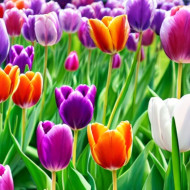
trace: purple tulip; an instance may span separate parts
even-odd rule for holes
[[[2,63],[6,58],[9,50],[10,44],[9,38],[5,24],[3,19],[0,19],[0,32],[1,36],[0,47],[0,66]]]
[[[37,146],[38,154],[40,161],[44,167],[48,170],[52,172],[56,172],[61,170],[65,168],[69,164],[72,154],[72,147],[73,139],[71,130],[68,125],[62,124],[56,125],[53,123],[49,121],[44,121],[46,122],[40,122],[37,129]]]
[[[77,32],[80,26],[81,22],[81,14],[79,10],[75,10],[68,8],[69,9],[60,10],[59,13],[59,17],[60,23],[62,30],[63,30],[68,33],[73,33]]]
[[[96,88],[93,84],[90,88],[86,85],[80,85],[77,87],[75,91],[70,87],[65,85],[60,88],[56,88],[55,90],[55,94],[57,106],[58,107],[60,116],[63,122],[70,126],[73,130],[80,129],[84,128],[87,124],[88,125],[92,118],[94,109],[94,105],[96,93]]]
[[[128,16],[128,20],[130,25],[136,32],[140,32],[145,30],[148,29],[153,19],[155,10],[157,5],[155,0],[128,0],[126,4],[126,13]]]
[[[72,51],[72,53],[71,51],[66,59],[65,64],[65,69],[69,71],[76,71],[79,67],[79,62],[77,54],[75,51]]]
[[[55,12],[52,12],[47,14],[41,15],[36,15],[35,22],[35,32],[36,38],[39,44],[43,46],[51,46],[59,42],[59,41],[61,37],[62,33],[59,22],[57,15]]]
[[[95,17],[98,18],[100,17],[100,13],[102,8],[104,8],[104,5],[102,1],[97,1],[99,2],[95,2],[91,4],[91,5],[95,12]]]
[[[143,31],[142,36],[142,45],[144,46],[148,46],[152,44],[154,39],[154,32],[150,29],[146,29],[148,30]]]
[[[78,35],[79,39],[84,46],[89,49],[92,49],[96,47],[89,33],[89,30],[88,19],[84,17],[83,19],[82,17],[82,22],[80,27],[78,31]]]
[[[117,8],[124,8],[122,4],[123,4],[122,1],[118,0],[107,0],[105,7],[112,9]]]
[[[28,47],[24,49],[25,48],[21,45],[15,45],[13,46],[12,46],[9,52],[7,59],[7,64],[11,63],[13,65],[18,65],[20,69],[20,72],[23,73],[24,73],[26,65],[28,65],[29,70],[32,70],[32,67],[34,55],[34,47],[32,46],[28,46]]]
[[[57,2],[53,1],[50,1],[46,3],[43,3],[40,11],[41,14],[47,14],[51,12],[56,12],[58,15],[58,13],[61,8]]]
[[[65,10],[67,8],[76,9],[76,6],[70,3],[67,3],[65,7]]]
[[[44,0],[32,0],[31,3],[30,9],[32,9],[34,14],[34,15],[39,14],[42,6],[46,1]]]
[[[72,0],[72,2],[76,7],[85,6],[94,2],[94,0]]]
[[[10,168],[8,165],[4,166],[0,164],[0,189],[3,190],[14,190],[14,187],[13,180]]]
[[[112,16],[115,17],[120,15],[124,15],[125,13],[124,9],[120,8],[114,8],[112,11]]]
[[[100,13],[98,19],[100,20],[105,16],[111,16],[111,9],[109,8],[102,8],[100,11]]]
[[[161,27],[160,34],[161,42],[164,50],[168,57],[172,60],[178,63],[190,63],[190,38],[188,34],[190,30],[190,8],[188,7],[176,7],[171,10],[171,15],[166,18],[165,19]]]
[[[139,33],[130,33],[129,36],[128,40],[126,45],[128,50],[136,52],[135,51],[137,50],[137,46],[139,38]]]
[[[23,25],[22,30],[22,34],[26,40],[33,42],[36,40],[35,29],[34,31],[35,25],[35,16],[31,15],[30,14],[27,20]]]
[[[113,56],[112,67],[113,69],[117,69],[120,68],[121,64],[121,58],[119,54],[118,53]]]
[[[23,11],[27,18],[29,15],[34,15],[34,11],[32,9],[28,8],[29,9],[24,9]]]
[[[90,19],[93,18],[91,19],[95,18],[95,12],[93,8],[91,7],[93,6],[88,5],[86,6],[80,6],[78,10],[81,12],[82,17],[88,17],[86,18]]]
[[[160,29],[163,22],[166,16],[166,11],[161,9],[156,9],[156,11],[154,17],[154,18],[151,24],[151,28],[154,30],[157,35],[160,35]]]
[[[65,8],[66,8],[67,4],[71,4],[71,0],[55,0],[59,5],[62,9]]]

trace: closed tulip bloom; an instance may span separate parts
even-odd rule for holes
[[[76,6],[71,3],[67,3],[65,7],[65,10],[67,8],[76,9]]]
[[[57,2],[53,1],[50,1],[46,3],[43,3],[40,11],[41,14],[47,14],[51,12],[56,12],[58,15],[58,13],[61,8]]]
[[[14,93],[12,97],[13,102],[17,105],[22,108],[29,108],[35,105],[39,100],[42,93],[42,89],[43,81],[41,74],[38,72],[35,73],[31,71],[29,71],[25,73],[27,74],[21,74],[20,77],[20,82],[18,87]]]
[[[65,69],[69,71],[76,71],[79,67],[79,62],[77,53],[74,51],[72,51],[72,53],[71,51],[66,59],[65,64]]]
[[[94,109],[94,105],[96,93],[96,87],[93,85],[89,87],[86,85],[80,85],[74,90],[70,87],[65,85],[60,88],[56,88],[55,91],[55,95],[57,106],[58,107],[60,116],[63,122],[64,123],[68,125],[74,130],[81,129],[88,125],[92,118]]]
[[[181,99],[171,98],[164,100],[161,99],[157,97],[155,98],[151,98],[149,102],[148,111],[149,118],[151,125],[152,136],[157,145],[161,147],[162,149],[167,150],[171,152],[172,151],[171,132],[172,121],[172,117],[174,117],[176,124],[176,125],[179,147],[180,152],[184,152],[190,150],[189,124],[190,122],[190,94],[183,96]]]
[[[76,7],[85,6],[94,2],[94,0],[72,0],[72,2]]]
[[[24,13],[20,10],[19,10],[16,8],[11,8],[13,9],[6,10],[4,14],[4,19],[8,33],[11,36],[19,36],[21,34],[21,30],[24,23]]]
[[[190,63],[190,39],[187,34],[189,33],[190,29],[190,7],[186,7],[180,8],[181,7],[177,7],[171,10],[171,15],[164,20],[162,25],[161,27],[160,36],[162,45],[165,52],[170,59],[178,63]]]
[[[91,5],[95,12],[95,17],[98,18],[99,18],[100,14],[102,8],[104,8],[104,5],[102,1],[97,1],[99,2],[93,2]]]
[[[14,190],[14,187],[12,175],[10,168],[8,165],[4,166],[0,164],[0,189],[3,190]]]
[[[157,4],[155,0],[128,0],[126,4],[126,13],[128,16],[129,23],[132,28],[133,29],[137,32],[140,32],[145,30],[148,29],[154,17],[154,15]]]
[[[80,41],[86,48],[91,49],[95,48],[96,47],[93,40],[92,39],[89,32],[90,32],[89,30],[88,19],[84,17],[83,19],[82,17],[82,22],[80,27],[78,31],[78,36]]]
[[[105,3],[105,7],[107,7],[111,9],[118,8],[124,8],[123,5],[123,1],[121,0],[107,0],[106,5]]]
[[[125,14],[125,13],[124,9],[120,8],[114,8],[112,11],[112,16],[114,17],[119,16]]]
[[[61,10],[59,12],[59,17],[60,23],[62,30],[68,33],[76,33],[78,30],[80,26],[81,22],[81,14],[79,10],[76,10],[68,8],[67,9]]]
[[[24,73],[26,65],[28,65],[29,70],[33,69],[32,68],[33,61],[34,55],[34,48],[33,46],[29,46],[26,48],[25,48],[21,45],[15,45],[13,46],[12,46],[9,52],[8,58],[7,59],[7,63],[12,63],[10,64],[19,66],[21,73]]]
[[[154,32],[150,29],[146,29],[148,30],[143,31],[142,36],[142,45],[144,46],[148,46],[152,44],[154,39]]]
[[[91,18],[95,18],[95,12],[93,8],[91,7],[93,6],[88,5],[86,6],[82,6],[78,8],[80,9],[78,9],[81,13],[82,17],[85,17],[89,19]]]
[[[137,46],[139,38],[139,33],[130,33],[129,36],[128,40],[126,45],[128,50],[135,52],[137,50]]]
[[[5,24],[3,19],[0,19],[0,32],[1,36],[0,47],[0,66],[2,63],[6,58],[9,50],[10,44],[9,38]]]
[[[163,22],[166,16],[166,11],[161,9],[156,9],[156,11],[154,17],[154,18],[151,24],[151,28],[154,30],[157,35],[160,35],[160,29]]]
[[[90,125],[88,125],[87,130],[88,140],[90,145],[91,151],[93,158],[97,164],[106,169],[111,170],[116,170],[120,168],[126,164],[129,160],[131,156],[132,148],[132,129],[130,124],[128,121],[124,121],[119,124],[115,130],[110,130],[105,126],[103,125],[98,123],[94,123]]]
[[[119,54],[118,53],[113,56],[112,67],[114,69],[120,68],[121,64],[121,58]]]
[[[96,46],[104,52],[110,54],[114,54],[120,51],[124,48],[128,38],[130,29],[127,18],[127,15],[122,15],[114,18],[110,17],[104,17],[101,21],[97,19],[90,19],[89,22],[90,30],[90,34]]]
[[[36,38],[39,44],[43,46],[51,46],[59,42],[59,41],[61,37],[62,33],[59,22],[57,15],[55,12],[52,12],[47,14],[41,15],[36,15],[35,22],[35,30]]]
[[[22,30],[22,34],[26,40],[33,42],[36,40],[35,27],[35,16],[31,15],[29,15],[26,22],[23,24]]]
[[[39,14],[42,6],[46,1],[44,0],[32,0],[31,3],[30,9],[32,9],[34,14],[34,15]]]
[[[110,8],[102,8],[100,11],[100,13],[98,17],[99,20],[102,20],[104,18],[102,17],[108,16],[112,16],[112,13]]]
[[[48,170],[52,172],[56,172],[66,168],[70,161],[72,154],[72,147],[73,139],[71,130],[68,125],[62,124],[56,125],[53,123],[49,121],[44,121],[46,122],[40,122],[37,129],[37,146],[38,154],[40,161],[44,167]]]
[[[19,82],[19,77],[20,71],[18,67],[19,66],[13,66],[10,64],[8,64],[3,71],[0,67],[0,84],[1,88],[0,93],[0,103],[8,99],[11,94],[14,93],[18,86]]]
[[[0,3],[0,18],[3,18],[4,13],[5,9],[5,7],[4,3]]]

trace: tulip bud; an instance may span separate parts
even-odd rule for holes
[[[19,10],[16,8],[11,8],[13,9],[6,10],[4,14],[4,19],[8,33],[11,36],[19,36],[21,34],[21,30],[24,23],[24,16],[23,12]]]
[[[124,15],[125,14],[124,9],[120,8],[114,8],[112,11],[112,16],[115,17],[120,15]]]
[[[95,2],[91,4],[91,5],[95,12],[95,18],[99,18],[100,16],[101,9],[104,8],[104,5],[102,1],[97,1],[99,2]]]
[[[17,105],[22,108],[29,108],[36,104],[39,100],[42,93],[42,88],[43,80],[41,75],[39,72],[35,73],[31,71],[29,71],[25,73],[27,74],[21,74],[20,77],[20,82],[18,87],[12,97],[13,102]]]
[[[38,43],[43,46],[51,46],[55,44],[60,40],[62,33],[59,22],[57,15],[55,12],[52,12],[47,14],[41,15],[36,15],[35,22],[35,32]]]
[[[142,45],[144,46],[148,46],[152,44],[154,39],[154,32],[150,29],[146,29],[148,30],[143,31],[142,36]]]
[[[56,125],[53,123],[49,121],[44,121],[46,122],[40,122],[38,127],[37,130],[37,146],[38,154],[40,161],[44,167],[48,170],[52,172],[56,172],[64,169],[68,165],[72,155],[72,147],[73,139],[71,130],[68,125],[62,124]]]
[[[0,18],[3,18],[5,9],[5,7],[4,3],[0,3]]]
[[[105,7],[107,7],[111,9],[118,8],[124,8],[121,2],[122,1],[116,0],[107,0],[106,5],[105,3]]]
[[[69,71],[76,71],[77,70],[79,66],[79,62],[77,54],[75,51],[72,51],[72,53],[71,51],[66,59],[65,64],[65,69]]]
[[[76,7],[85,6],[94,2],[94,0],[72,0],[72,2]]]
[[[0,164],[0,189],[3,190],[14,190],[14,187],[13,180],[10,168],[8,165],[4,166]]]
[[[20,69],[19,70],[18,66],[13,66],[10,64],[8,64],[3,71],[0,67],[0,84],[1,88],[0,93],[0,103],[8,99],[11,94],[12,96],[12,92],[13,94],[17,88],[19,83],[19,79]]]
[[[47,14],[51,12],[55,12],[58,13],[61,8],[58,3],[53,1],[48,1],[50,2],[43,3],[40,11],[41,14]]]
[[[112,67],[114,69],[120,68],[121,64],[121,58],[119,54],[118,53],[113,56]]]
[[[9,52],[8,58],[7,59],[7,63],[12,63],[10,64],[19,66],[21,73],[24,73],[26,65],[28,65],[30,71],[31,69],[32,71],[32,67],[34,55],[34,47],[32,46],[28,46],[28,47],[24,49],[25,48],[21,45],[16,45],[12,46]]]
[[[88,5],[86,6],[81,6],[80,5],[79,10],[81,13],[82,17],[85,17],[89,19],[91,18],[95,18],[95,13],[93,8],[91,7],[93,6]]]
[[[3,20],[4,19],[0,19],[0,32],[1,36],[0,47],[0,66],[5,59],[6,59],[9,49],[10,43],[9,38],[5,24]]]
[[[67,9],[61,10],[59,12],[59,17],[60,23],[62,30],[68,33],[73,33],[77,32],[80,26],[81,22],[81,14],[79,10],[76,10],[68,8]]]
[[[33,11],[34,15],[39,14],[42,6],[46,1],[44,0],[32,0],[31,2],[31,6],[30,7]]]
[[[128,50],[136,52],[135,51],[137,50],[137,46],[139,38],[139,33],[130,33],[129,36],[128,40],[126,44]]]
[[[80,85],[76,88],[75,92],[71,87],[67,86],[63,86],[60,88],[56,88],[55,91],[55,95],[57,106],[59,110],[59,114],[63,122],[64,123],[70,126],[73,130],[80,129],[84,128],[87,124],[88,125],[92,118],[94,109],[94,105],[96,93],[96,87],[93,85],[89,87],[86,85]]]
[[[99,17],[98,18],[99,20],[103,19],[103,17],[107,16],[111,16],[111,9],[109,8],[102,8],[100,11]]]

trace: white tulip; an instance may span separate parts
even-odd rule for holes
[[[190,94],[183,96],[181,99],[171,98],[164,100],[158,97],[151,98],[149,102],[148,111],[149,118],[151,125],[152,136],[157,145],[161,147],[163,149],[167,150],[171,152],[172,150],[171,134],[172,118],[173,117],[175,118],[177,133],[180,152],[184,152],[190,150]]]

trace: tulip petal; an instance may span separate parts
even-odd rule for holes
[[[91,19],[87,22],[89,22],[90,28],[90,33],[91,37],[98,48],[99,48],[104,52],[108,53],[112,53],[114,49],[110,33],[108,29],[104,23],[103,22],[96,19]]]
[[[105,27],[108,27],[110,23],[113,19],[114,18],[110,16],[106,16],[102,18],[102,22],[107,26]]]
[[[110,23],[108,27],[110,32],[114,47],[117,51],[117,52],[122,50],[125,46],[129,35],[130,29],[129,24],[127,20],[127,15],[122,15],[114,18]]]

